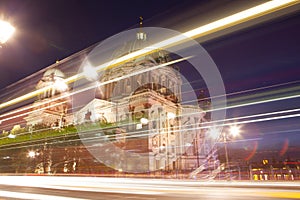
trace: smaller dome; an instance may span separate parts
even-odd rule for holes
[[[64,78],[65,77],[64,73],[57,69],[53,68],[52,69],[48,69],[44,74],[43,77],[48,77],[54,75],[52,76],[57,77]]]

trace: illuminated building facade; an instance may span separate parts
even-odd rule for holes
[[[83,105],[78,110],[72,110],[71,101],[73,97],[67,94],[73,90],[64,83],[65,74],[59,68],[59,64],[54,68],[47,69],[37,84],[36,89],[44,89],[39,94],[37,100],[33,103],[33,107],[24,118],[28,127],[34,127],[41,124],[52,129],[60,129],[69,125],[96,124],[118,124],[119,128],[114,130],[116,145],[124,150],[148,154],[148,162],[142,164],[147,166],[148,171],[193,171],[201,166],[210,167],[218,168],[219,164],[218,160],[213,150],[213,144],[207,135],[207,130],[201,128],[201,123],[207,121],[205,112],[197,105],[182,105],[182,94],[181,90],[182,82],[179,71],[173,66],[166,66],[140,73],[141,70],[164,64],[170,61],[169,53],[160,50],[112,68],[107,69],[96,81],[103,82],[133,74],[129,77],[97,87],[95,98]],[[120,50],[116,51],[114,57],[120,57],[143,47],[146,40],[146,33],[139,32],[135,41],[127,44]],[[130,160],[129,165],[136,166],[141,163],[133,163]]]
[[[201,128],[201,122],[206,121],[204,112],[199,106],[191,105],[181,105],[181,88],[182,82],[179,72],[172,66],[167,66],[141,73],[137,73],[141,70],[166,63],[170,60],[169,55],[165,51],[160,51],[147,55],[119,66],[108,69],[105,72],[100,78],[100,83],[131,74],[136,74],[118,81],[110,83],[98,88],[100,95],[75,114],[76,123],[82,123],[86,121],[90,121],[95,122],[104,120],[110,123],[114,123],[127,122],[128,125],[122,126],[122,132],[116,132],[116,138],[122,138],[121,148],[139,153],[149,153],[149,162],[145,164],[148,165],[149,171],[166,170],[192,170],[197,168],[207,162],[207,158],[212,152],[212,144],[206,137],[207,131]],[[143,47],[146,38],[145,34],[140,32],[137,35],[136,41],[126,44],[122,51],[117,51],[116,56],[121,55],[125,55]],[[133,133],[140,135],[135,142],[128,136]],[[216,155],[211,155],[215,166],[217,168],[219,164]],[[133,163],[130,161],[131,165],[137,165],[140,163]],[[117,134],[123,134],[121,137]],[[140,34],[144,34],[143,38]]]

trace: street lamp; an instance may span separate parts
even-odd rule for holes
[[[36,154],[35,151],[29,151],[28,153],[28,157],[33,158],[37,155]]]
[[[12,36],[15,31],[15,28],[8,22],[1,20],[0,21],[0,43],[3,44]]]
[[[223,134],[223,138],[225,153],[226,164],[225,169],[229,170],[230,171],[229,160],[228,156],[227,143],[228,140],[230,136],[233,137],[237,137],[240,133],[241,131],[239,126],[234,125],[229,127],[229,132],[225,132],[224,130]],[[231,176],[231,172],[230,172],[230,176]]]
[[[240,133],[240,127],[235,125],[233,126],[231,126],[229,130],[229,132],[233,137],[237,137]]]

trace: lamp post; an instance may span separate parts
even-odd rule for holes
[[[8,22],[1,20],[0,21],[0,46],[6,42],[7,42],[8,39],[12,36],[15,31],[15,28]]]
[[[227,144],[227,135],[224,131],[223,135],[223,139],[225,152],[225,157],[226,161],[224,162],[226,162],[225,169],[225,173],[227,179],[226,170],[230,171],[229,172],[230,178],[231,181],[231,175],[229,161],[228,155]]]
[[[229,131],[230,132],[223,132],[223,138],[225,153],[226,164],[225,169],[229,170],[230,175],[230,179],[231,179],[231,175],[229,162],[229,158],[228,153],[227,144],[229,137],[237,137],[240,133],[241,131],[239,126],[233,125],[234,126],[230,126]]]

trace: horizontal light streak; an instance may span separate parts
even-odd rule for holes
[[[225,107],[210,109],[212,110],[206,110],[206,112],[210,112],[226,109],[238,108],[239,107],[250,106],[260,104],[273,102],[278,101],[286,100],[291,99],[298,98],[300,97],[300,93],[299,95],[294,95],[281,97],[270,99],[259,101],[252,102],[248,103],[233,105]]]
[[[135,58],[139,56],[145,55],[157,49],[162,49],[172,45],[172,46],[176,45],[185,41],[187,37],[193,38],[197,37],[201,37],[211,33],[216,32],[221,30],[250,20],[279,10],[299,3],[299,1],[291,0],[273,0],[248,9],[229,16],[186,32],[182,35],[173,37],[157,43],[153,45],[129,54],[122,57],[103,64],[96,67],[96,70],[99,71],[106,69],[107,67],[111,67],[119,65],[127,61]],[[36,96],[51,87],[46,87],[29,93],[11,100],[4,103],[0,104],[0,109],[4,108]],[[84,73],[80,73],[66,79],[65,83],[69,84],[79,79],[84,78]]]
[[[1,119],[2,118],[6,116],[14,114],[25,110],[28,109],[40,106],[44,104],[50,103],[60,99],[63,99],[78,93],[82,92],[110,83],[124,79],[125,79],[131,76],[146,72],[146,71],[153,70],[154,68],[148,68],[143,70],[139,71],[134,74],[129,74],[122,77],[120,77],[104,82],[101,83],[96,86],[91,86],[87,88],[84,88],[78,91],[74,91],[71,93],[60,96],[35,105],[32,105],[28,107],[16,110],[0,115],[0,122],[4,122],[9,119]],[[229,109],[242,107],[255,105],[258,104],[268,103],[278,101],[291,99],[300,97],[300,95],[290,95],[292,96],[287,96],[270,99],[242,104],[233,105],[225,107],[220,108],[216,108],[208,110],[205,110],[205,112],[212,112],[224,109]],[[178,62],[185,60],[183,59],[185,58],[177,60],[161,65],[156,66],[155,65],[155,69]],[[10,119],[12,119],[17,117],[24,116],[30,113],[25,113],[9,118]],[[243,91],[235,93],[227,94],[231,96],[234,94],[239,94],[243,92]],[[195,101],[191,101],[192,104]],[[184,59],[189,59],[187,58],[186,58]],[[266,89],[264,88],[263,88],[261,89]],[[249,92],[247,91],[246,91],[244,92]],[[184,103],[189,103],[187,102],[186,102]],[[251,90],[252,91],[255,89]]]
[[[223,29],[239,24],[243,22],[251,20],[256,18],[279,10],[298,3],[300,2],[296,0],[274,0],[259,5],[243,11],[237,13],[221,19],[205,25],[192,30],[185,33],[183,34],[189,37],[200,37],[217,31]]]
[[[41,199],[46,200],[54,200],[52,199],[59,200],[82,200],[82,198],[66,197],[54,195],[38,194],[30,193],[20,192],[16,192],[0,190],[0,197],[16,198],[19,199],[28,199],[37,200]]]
[[[179,130],[175,130],[172,132],[177,133],[175,132],[180,133],[188,131],[193,131],[213,128],[220,127],[227,127],[235,125],[241,125],[250,123],[254,123],[275,120],[286,119],[291,118],[300,117],[300,113],[280,116],[271,116],[270,115],[286,114],[289,113],[296,112],[300,111],[300,109],[293,109],[289,110],[286,110],[274,112],[257,114],[256,115],[252,115],[239,117],[226,119],[221,122],[230,121],[235,121],[235,122],[231,122],[222,124],[221,125],[215,124],[213,124],[220,121],[205,122],[201,123],[194,124],[190,124],[194,126],[197,125],[201,125],[201,127],[190,128],[186,128],[186,126],[180,126],[182,127],[174,126],[174,129],[179,128]],[[81,138],[82,139],[68,140],[68,142],[81,140],[95,142],[97,139],[97,142],[102,140],[103,141],[109,139],[107,138],[112,138],[115,136],[108,136],[104,134],[101,136],[88,137],[84,137],[84,135],[85,134],[89,134],[93,131],[97,132],[98,131],[96,130],[90,130],[92,131],[81,132],[81,133],[83,137]],[[124,138],[128,139],[129,138],[143,137],[152,135],[152,133],[150,133],[147,129],[145,130],[134,131],[126,133],[127,134]],[[238,120],[257,117],[261,117],[262,116],[269,116],[271,117],[267,117],[263,118],[240,121],[236,122]],[[160,130],[159,134],[164,135],[162,134],[167,134],[167,129],[164,128],[160,129]],[[66,135],[61,135],[61,136],[54,137],[51,139],[57,139],[66,137],[64,136]],[[17,144],[25,144],[31,141],[26,141],[28,142],[22,142]],[[37,141],[42,141],[46,139],[42,139],[40,140],[34,140]],[[52,142],[54,143],[48,143],[50,146],[50,144],[54,144],[57,142]],[[2,147],[6,146],[10,146],[8,145],[1,145]],[[102,129],[97,130],[101,131]],[[130,124],[126,124],[124,125],[128,125]],[[18,143],[13,143],[16,144]]]
[[[192,56],[188,57],[175,60],[162,64],[143,69],[143,70],[136,71],[136,72],[125,75],[103,82],[101,82],[96,85],[90,86],[91,87],[86,87],[80,90],[73,92],[72,91],[72,95],[83,92],[88,90],[93,89],[97,87],[105,85],[110,83],[117,82],[124,79],[129,78],[129,77],[144,73],[150,71],[170,65],[186,60],[192,57]]]
[[[238,97],[229,99],[230,96],[237,95],[247,93],[256,92],[261,90],[272,89],[273,89],[272,91],[268,92],[263,92],[249,95],[245,95],[244,99],[249,99],[258,96],[258,97],[262,96],[280,94],[278,93],[285,92],[283,93],[291,92],[295,92],[299,91],[300,87],[299,85],[287,87],[286,86],[300,83],[300,81],[290,81],[292,82],[288,82],[277,84],[261,87],[244,90],[228,93],[221,95],[214,96],[210,96],[200,99],[203,100],[218,99],[218,98],[226,96],[227,98],[227,103],[232,102],[241,98],[242,97]],[[185,96],[183,95],[186,94],[197,91],[203,90],[205,88],[197,88],[192,91],[181,91],[181,96]],[[193,80],[195,81],[191,81],[183,83],[182,86],[186,84],[195,84],[203,81],[199,80]],[[196,100],[192,100],[190,101],[184,101],[183,104],[192,103]],[[279,89],[274,89],[277,88],[278,87],[285,87],[287,88]]]
[[[227,123],[222,126],[226,126],[239,125],[251,123],[262,122],[274,120],[286,119],[291,118],[300,117],[300,113],[296,113],[298,114],[293,114],[281,116],[270,117],[258,119],[249,120],[236,122],[228,123]]]
[[[54,85],[51,85],[34,91],[26,94],[22,96],[18,97],[14,99],[1,104],[0,105],[0,109],[2,109],[6,107],[10,106],[23,101],[34,97],[37,96],[42,93],[54,87],[52,86]]]
[[[64,104],[67,102],[65,101],[63,102],[61,102],[47,106],[31,111],[24,113],[16,115],[15,115],[12,117],[8,117],[4,119],[0,120],[2,122],[6,121],[20,117],[25,116],[29,114],[45,110],[46,109],[58,106],[62,104]],[[43,103],[42,105],[44,105]],[[24,110],[26,110],[25,108]]]
[[[259,101],[252,102],[248,103],[234,105],[230,105],[226,107],[223,107],[211,109],[206,110],[203,112],[212,112],[224,109],[228,110],[229,109],[244,107],[249,106],[260,104],[269,103],[278,101],[287,100],[291,99],[298,98],[300,97],[300,93],[299,95],[293,95],[281,97],[275,98]],[[208,123],[221,122],[222,122],[225,120],[220,120],[218,121],[212,121]],[[196,114],[198,113],[189,113],[185,115],[191,115]],[[257,114],[260,115],[269,115],[267,114]],[[190,103],[194,102],[196,101],[192,101]],[[228,120],[230,119],[226,119],[225,121]]]
[[[180,130],[175,130],[172,132],[180,132],[191,131],[207,129],[218,127],[227,127],[235,125],[241,125],[251,123],[268,121],[275,120],[285,119],[297,117],[300,117],[300,113],[296,113],[298,114],[293,114],[281,116],[268,117],[264,118],[249,120],[241,121],[237,122],[225,123],[221,125],[217,125],[213,124],[215,122],[210,122],[214,125],[210,125],[193,128],[184,128],[182,129],[183,126],[182,125]],[[130,132],[124,137],[127,138],[144,136],[149,136],[153,134],[148,131],[149,130],[144,130],[140,131]],[[102,135],[104,136],[88,138],[84,138],[84,140],[94,140],[103,137],[103,138],[112,137],[110,136]],[[168,132],[164,130],[168,129],[166,128],[162,128],[160,132],[160,134],[165,134]],[[199,124],[190,124],[193,125],[201,125]],[[228,119],[228,121],[231,120],[231,121],[234,119]],[[179,127],[173,127],[175,129]],[[146,133],[141,133],[141,132],[145,132]]]
[[[172,132],[176,133],[180,133],[189,131],[193,131],[207,129],[219,127],[227,127],[235,125],[240,125],[252,123],[268,121],[273,120],[287,119],[289,118],[300,117],[300,114],[292,114],[290,115],[280,116],[264,118],[237,122],[228,123],[221,125],[214,125],[204,126],[193,128],[184,128],[179,130],[175,130]],[[152,134],[147,130],[142,130],[144,131],[131,132],[124,137],[126,139],[131,138],[135,138],[149,136]],[[81,138],[81,140],[89,141],[94,142],[96,141],[99,142],[99,139],[103,138],[103,141],[108,140],[106,139],[113,136],[102,135],[104,136],[91,137]],[[159,134],[161,135],[169,133],[168,132],[163,130],[158,133]],[[140,133],[143,132],[145,133]],[[138,133],[140,134],[135,134]]]
[[[1,120],[3,122],[7,120],[8,119],[1,119],[3,117],[7,116],[23,111],[27,109],[38,107],[42,105],[46,104],[62,99],[64,99],[71,96],[82,92],[87,91],[91,89],[111,83],[115,82],[140,74],[153,70],[160,68],[177,63],[185,60],[190,58],[192,57],[186,57],[188,58],[183,58],[175,60],[159,65],[148,68],[129,74],[113,79],[103,82],[97,84],[97,85],[90,86],[79,90],[73,91],[71,93],[67,93],[63,95],[57,97],[37,104],[35,105],[31,105],[31,106],[19,109],[0,115],[0,122]],[[26,115],[26,113],[22,114],[9,118],[10,119]]]
[[[212,112],[221,109],[230,109],[235,108],[242,107],[246,106],[259,104],[272,102],[277,101],[290,99],[295,98],[299,98],[300,96],[300,95],[292,95],[294,96],[289,96],[277,98],[266,100],[253,102],[245,104],[241,104],[225,107],[227,108],[220,108],[204,111],[207,112]],[[217,121],[205,122],[202,123],[217,123],[232,120],[236,120],[254,117],[271,115],[278,114],[280,114],[290,112],[294,112],[298,111],[298,109],[294,109],[294,110],[283,111],[268,113],[264,113],[251,116],[237,117],[237,118],[221,120]],[[16,118],[30,113],[23,113],[25,114],[16,115],[16,116],[1,120],[4,121],[10,119]],[[120,80],[123,78],[128,78],[126,77],[118,77],[117,80],[109,80],[112,81],[112,82]],[[200,113],[188,113],[188,115],[198,114]],[[176,60],[172,62],[176,62],[180,60]],[[163,66],[159,65],[161,66],[156,66],[157,68]],[[101,84],[107,84],[107,82],[103,83]],[[166,63],[167,66],[170,63]],[[143,72],[145,71],[141,72],[139,73],[145,73]],[[149,69],[144,69],[147,70],[151,70]],[[40,109],[37,111],[41,110],[43,109]],[[83,89],[86,90],[86,88]],[[31,113],[35,111],[30,112]],[[129,76],[131,75],[126,75]],[[78,92],[77,90],[76,93]],[[78,91],[81,92],[83,91]]]
[[[89,198],[95,198],[99,197],[99,192],[113,192],[116,195],[117,199],[121,198],[125,199],[123,195],[130,194],[134,194],[155,195],[153,196],[146,196],[144,199],[153,199],[161,197],[167,199],[171,199],[175,197],[182,197],[188,196],[195,199],[209,199],[224,199],[224,196],[234,199],[269,199],[273,198],[284,199],[297,199],[299,184],[297,181],[293,182],[258,182],[244,181],[240,182],[230,181],[217,181],[189,180],[183,179],[179,180],[157,179],[151,178],[151,175],[148,179],[142,178],[128,178],[114,177],[110,178],[106,177],[68,177],[58,176],[54,177],[44,176],[1,176],[0,183],[11,188],[14,186],[33,187],[53,189],[53,193],[58,193],[59,190],[69,190],[71,194],[74,191],[79,191],[82,195],[85,192],[97,192],[96,195]],[[143,199],[143,196],[140,196],[135,199]],[[25,192],[23,197],[19,197],[21,198],[27,197]],[[37,198],[41,200],[46,198]],[[120,197],[115,193],[119,193]],[[129,195],[127,199],[131,199]],[[69,197],[61,197],[65,199]],[[13,198],[19,198],[17,197],[10,197]],[[96,174],[90,174],[96,176]]]
[[[285,119],[297,117],[300,117],[300,113],[296,113],[298,114],[293,114],[280,116],[276,116],[263,118],[257,119],[247,120],[243,121],[226,123],[218,125],[213,124],[215,123],[214,121],[207,123],[213,125],[209,125],[193,128],[182,128],[183,126],[180,127],[176,126],[173,127],[174,129],[179,128],[179,129],[173,131],[175,132],[179,132],[192,131],[199,130],[208,129],[216,127],[226,127],[236,125],[240,125],[250,123],[261,122],[273,120]],[[232,118],[224,120],[225,121],[233,121],[238,119],[253,118],[251,117],[270,115],[280,114],[293,112],[298,111],[300,110],[300,109],[292,109],[294,110],[289,110],[274,112],[256,115],[249,116],[245,116],[238,118]],[[148,136],[152,134],[153,133],[149,133],[147,129],[146,130],[136,131],[127,133],[126,137],[124,138],[143,136]],[[84,138],[84,140],[90,140],[98,139],[102,137],[106,138],[111,136],[102,135],[104,136],[89,138]],[[166,134],[166,128],[162,128],[160,132],[160,134]],[[203,125],[199,123],[197,124],[189,124],[194,126],[197,125]]]

